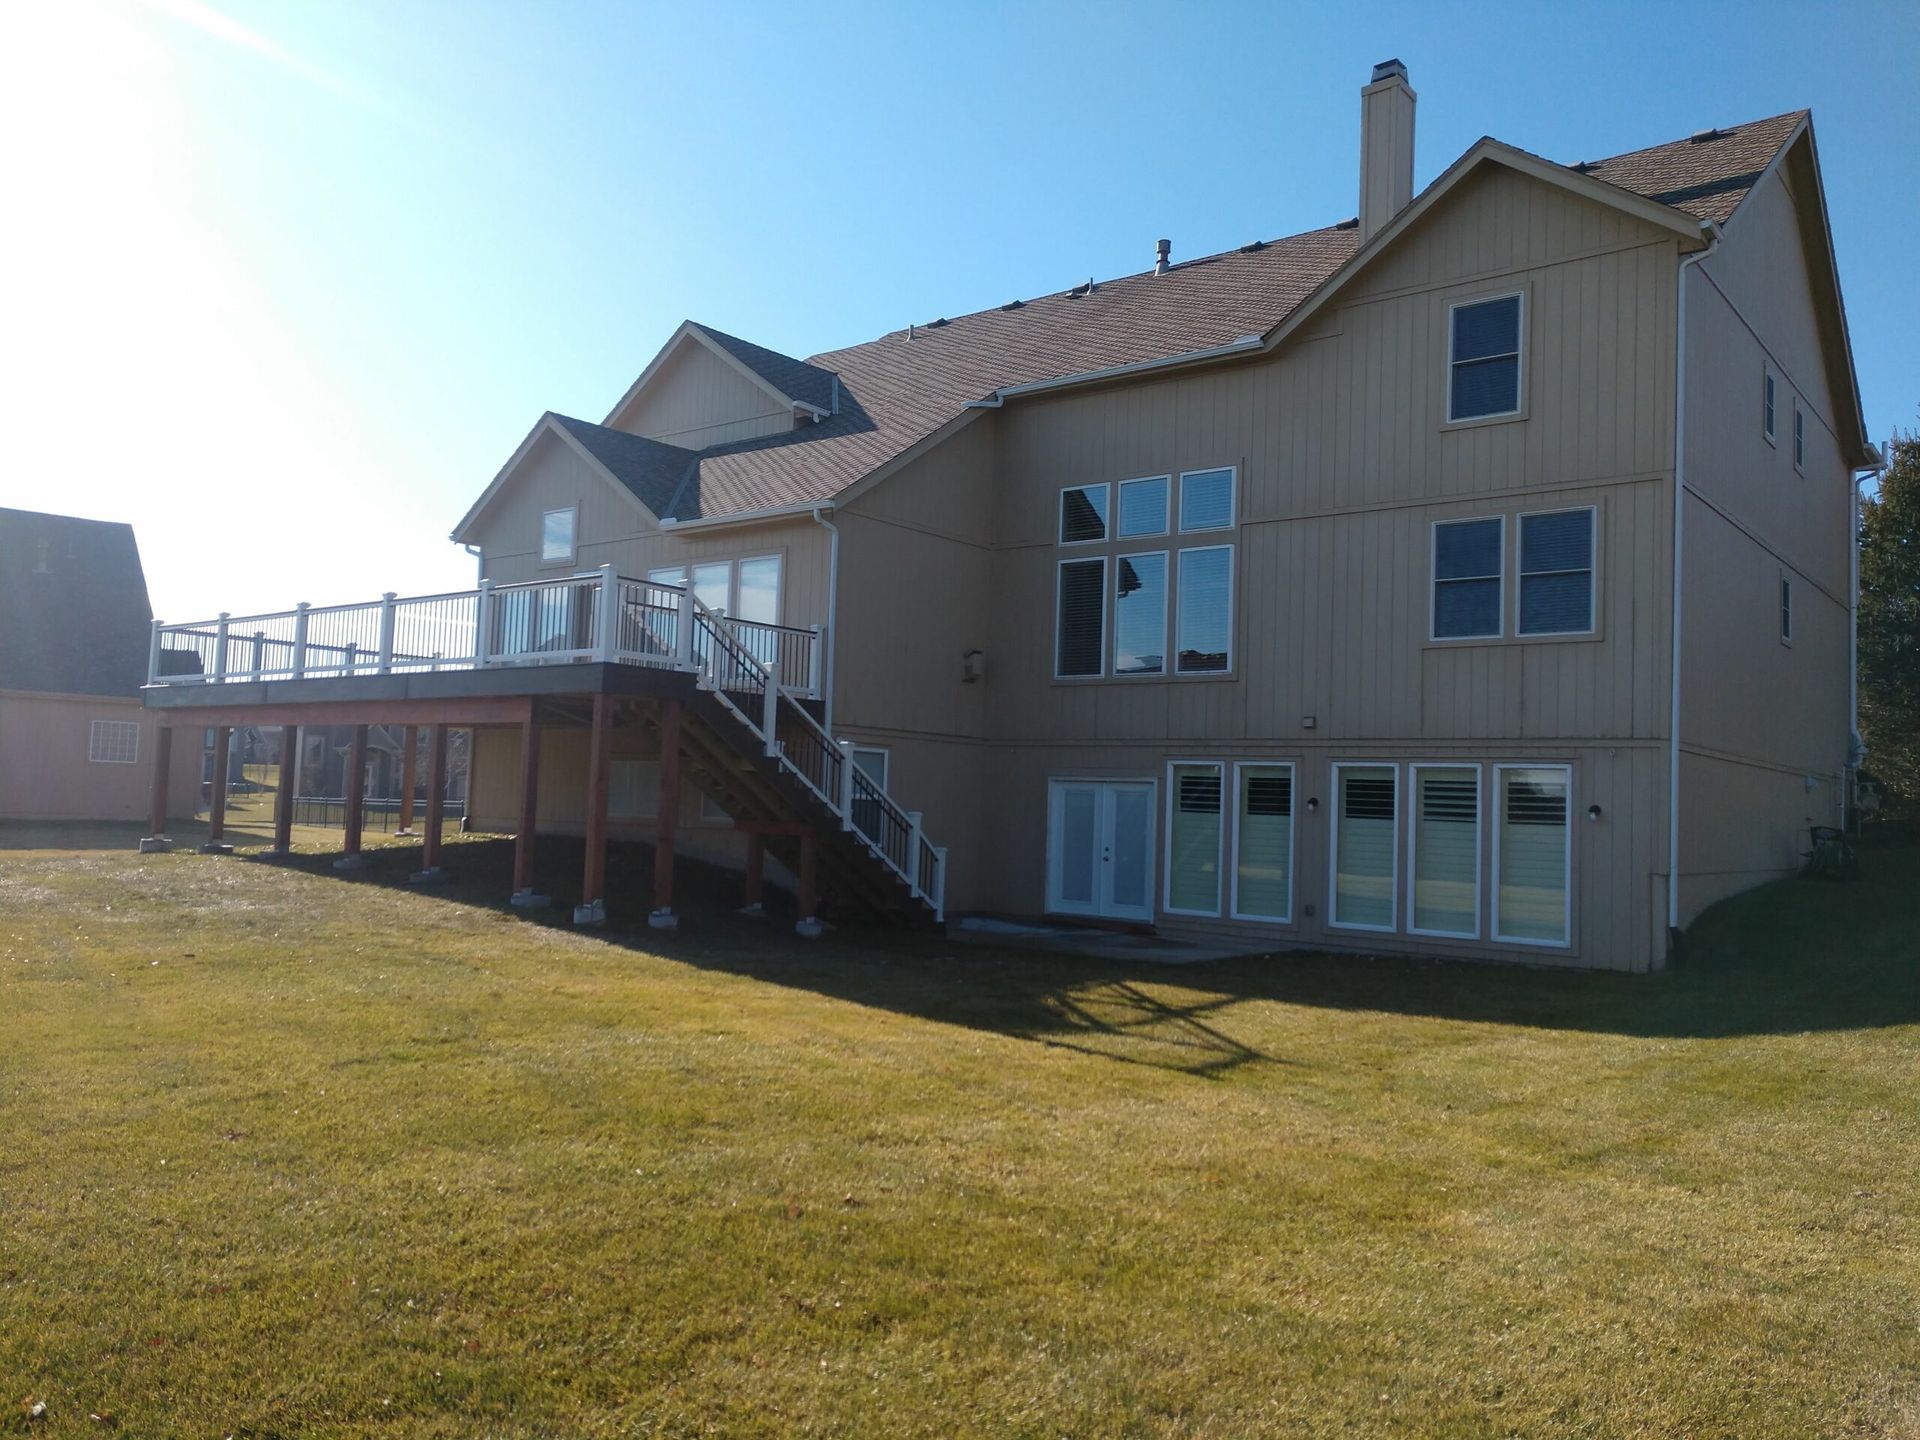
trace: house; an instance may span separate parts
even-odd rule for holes
[[[160,733],[159,717],[142,709],[139,692],[148,675],[150,609],[138,550],[131,526],[0,507],[0,820],[134,820],[147,812],[147,762]],[[198,795],[193,768],[184,762],[166,802],[169,815],[192,816]],[[170,743],[196,751],[201,737],[183,730]]]
[[[252,723],[325,701],[358,720],[474,714],[469,809],[476,827],[589,836],[580,919],[604,913],[594,855],[610,832],[656,841],[655,920],[668,924],[675,847],[742,864],[755,899],[769,852],[788,863],[808,919],[824,893],[850,908],[1066,917],[1246,944],[1648,970],[1706,905],[1795,867],[1808,822],[1836,820],[1857,747],[1851,711],[1854,475],[1879,463],[1865,435],[1809,114],[1780,115],[1594,161],[1560,164],[1488,137],[1414,193],[1414,92],[1396,60],[1363,88],[1358,218],[1188,261],[1161,240],[1151,270],[909,326],[865,344],[800,360],[689,320],[598,422],[545,414],[453,531],[482,557],[474,595],[361,606],[354,639],[331,612],[328,650],[287,630],[247,672],[209,622],[167,632],[224,683],[156,686],[149,703]]]

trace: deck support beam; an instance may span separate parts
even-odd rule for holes
[[[293,807],[299,772],[300,728],[292,723],[281,727],[278,789],[276,794],[273,847],[268,854],[276,859],[290,855]]]
[[[223,840],[228,793],[228,770],[232,732],[230,727],[215,727],[209,795],[208,840],[199,848],[202,854],[231,854],[234,847]]]
[[[593,696],[585,801],[585,855],[581,903],[575,907],[573,918],[576,925],[600,925],[606,923],[605,884],[610,774],[615,698],[603,692]]]
[[[446,878],[440,862],[445,803],[447,744],[448,726],[437,722],[429,728],[428,751],[428,789],[425,824],[422,840],[422,868],[409,878],[413,883],[422,884],[436,883]]]
[[[397,835],[410,836],[414,833],[413,826],[417,769],[418,727],[410,725],[405,727]]]
[[[648,923],[654,929],[678,929],[678,918],[673,909],[673,894],[677,827],[680,805],[680,734],[683,703],[675,697],[661,701],[659,735],[660,752],[653,885],[653,908]]]
[[[818,839],[816,832],[809,830],[800,837],[800,861],[798,878],[796,934],[804,938],[818,938],[825,930],[816,913],[817,905],[817,861]]]
[[[170,727],[162,725],[156,729],[151,775],[149,835],[141,839],[139,847],[140,853],[163,853],[172,850],[172,841],[167,835],[167,810],[173,733]]]
[[[533,891],[533,863],[538,794],[541,733],[537,715],[530,712],[521,727],[519,818],[515,837],[513,887],[509,902],[516,908],[529,909],[544,908],[550,904],[549,898]]]
[[[357,724],[352,729],[345,774],[344,854],[334,861],[335,870],[351,870],[363,868],[365,863],[362,848],[364,822],[365,774],[369,732],[369,725]]]

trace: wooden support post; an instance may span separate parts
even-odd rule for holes
[[[402,766],[402,775],[397,834],[404,836],[412,835],[417,775],[418,728],[409,724],[405,729]]]
[[[764,875],[765,836],[757,831],[750,831],[747,835],[743,914],[759,915],[764,913],[763,895]]]
[[[439,864],[444,814],[448,726],[437,723],[429,727],[428,750],[428,791],[425,824],[422,840],[422,868],[410,877],[414,883],[434,883],[444,878],[444,872]]]
[[[573,913],[575,925],[597,925],[605,922],[605,877],[614,698],[604,692],[593,697],[588,763],[585,828],[585,853],[582,900]]]
[[[534,843],[537,818],[540,748],[540,729],[537,716],[530,714],[521,727],[520,788],[519,818],[515,838],[513,887],[510,903],[519,908],[543,908],[550,903],[547,897],[538,894],[532,889]]]
[[[232,727],[219,726],[214,728],[214,740],[209,795],[209,820],[207,841],[200,848],[203,854],[231,854],[233,846],[224,843],[224,826],[228,793],[228,770]]]
[[[680,755],[681,701],[676,698],[661,701],[659,735],[660,750],[654,868],[654,908],[649,917],[649,926],[660,929],[675,929],[678,923],[673,908],[675,850],[680,802]]]
[[[141,840],[139,847],[141,853],[156,853],[170,851],[173,842],[166,836],[168,796],[173,733],[170,727],[162,725],[155,730],[155,743],[152,761],[150,801],[150,834]]]
[[[817,858],[818,836],[810,830],[800,837],[800,863],[798,876],[796,933],[805,938],[817,938],[824,930],[815,912],[817,907]]]
[[[300,728],[296,725],[281,726],[278,792],[276,796],[274,840],[271,854],[282,858],[289,854],[294,799],[298,781],[300,738]]]
[[[362,846],[364,819],[365,775],[369,725],[353,725],[346,765],[345,829],[344,854],[333,863],[335,869],[357,869],[364,865]]]

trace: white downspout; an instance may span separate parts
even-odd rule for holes
[[[835,686],[835,661],[837,657],[838,621],[837,609],[840,533],[836,525],[825,517],[826,506],[814,506],[810,512],[812,520],[830,533],[829,590],[825,648],[821,660],[823,678],[822,684],[823,729],[833,736],[833,701]]]
[[[1686,358],[1686,280],[1690,269],[1712,254],[1718,239],[1717,230],[1709,223],[1702,226],[1708,240],[1706,248],[1681,258],[1676,286],[1677,315],[1675,413],[1674,492],[1672,535],[1672,582],[1670,668],[1668,850],[1668,908],[1669,956],[1676,950],[1679,938],[1680,876],[1679,866],[1681,661],[1683,625],[1683,551],[1685,475]]]

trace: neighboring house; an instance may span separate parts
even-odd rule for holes
[[[0,508],[0,819],[115,820],[138,818],[148,810],[148,762],[160,722],[140,706],[140,690],[148,675],[151,613],[137,546],[129,525]],[[172,815],[191,816],[195,809],[197,767],[184,762],[175,769],[167,807]],[[199,733],[183,731],[171,742],[188,754],[198,748]]]
[[[1181,263],[1161,247],[1153,270],[915,325],[852,348],[798,360],[688,321],[600,423],[546,414],[453,533],[481,554],[478,639],[462,649],[387,618],[391,670],[595,660],[701,671],[699,725],[687,739],[676,699],[611,700],[610,745],[579,688],[637,695],[643,682],[512,671],[531,718],[475,728],[470,809],[477,827],[595,830],[599,794],[613,792],[611,822],[672,844],[699,796],[659,817],[649,767],[684,763],[721,812],[705,848],[755,859],[767,837],[852,827],[914,890],[953,911],[1063,916],[1241,943],[1643,969],[1662,964],[1676,932],[1715,899],[1794,868],[1808,821],[1836,821],[1850,762],[1853,473],[1879,461],[1865,437],[1809,115],[1797,112],[1571,166],[1484,138],[1414,195],[1414,94],[1392,61],[1363,89],[1359,218]],[[710,663],[717,632],[670,623],[685,587],[785,682],[762,723],[751,662]],[[768,797],[752,769],[805,778],[831,816]],[[849,747],[824,751],[791,700]],[[409,681],[409,695],[453,695],[452,679]],[[377,693],[306,679],[301,695]]]

